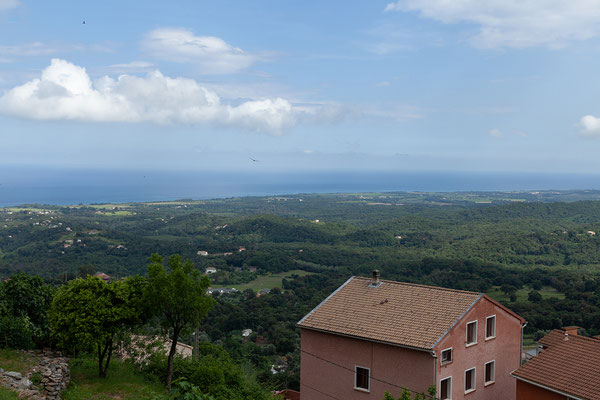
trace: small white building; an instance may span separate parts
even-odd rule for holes
[[[217,269],[214,267],[207,267],[205,271],[206,274],[213,274],[217,272]]]
[[[199,251],[198,250],[197,255],[202,256],[208,256],[209,253],[206,251]]]
[[[244,337],[245,338],[250,336],[252,332],[252,330],[250,329],[244,329],[242,332],[242,337]]]

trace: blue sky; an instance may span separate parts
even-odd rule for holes
[[[600,129],[600,1],[506,0],[302,1],[104,1],[100,2],[0,0],[0,165],[207,170],[284,170],[504,171],[598,173]]]

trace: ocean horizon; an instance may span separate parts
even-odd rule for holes
[[[111,169],[7,167],[0,169],[0,206],[13,206],[32,203],[58,205],[163,201],[182,199],[200,200],[235,197],[315,193],[389,192],[397,191],[408,192],[509,191],[566,190],[600,190],[600,174],[571,174],[492,172],[439,172],[433,171],[411,172],[378,171],[242,172],[122,170]]]

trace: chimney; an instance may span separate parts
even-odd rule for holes
[[[562,330],[566,332],[564,333],[567,335],[577,336],[578,334],[578,329],[581,327],[575,326],[565,326],[567,327],[563,327]]]
[[[379,284],[380,282],[380,274],[379,270],[373,270],[372,275],[372,281],[371,285],[375,286]]]

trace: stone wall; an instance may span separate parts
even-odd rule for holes
[[[68,365],[68,358],[64,357],[59,353],[48,352],[34,353],[39,358],[39,363],[35,366],[24,376],[21,373],[9,371],[5,372],[0,368],[0,384],[19,393],[19,398],[33,400],[60,400],[60,394],[68,385],[70,381],[70,373]]]

